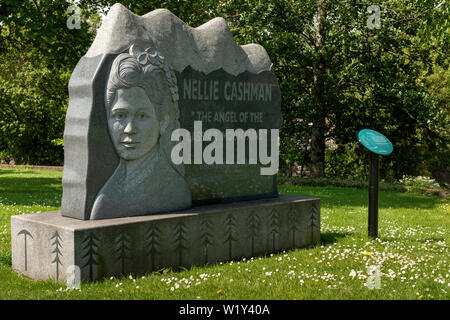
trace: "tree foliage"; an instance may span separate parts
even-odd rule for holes
[[[335,176],[353,176],[357,173],[363,175],[367,172],[368,153],[357,141],[357,132],[365,127],[380,131],[390,138],[394,145],[394,153],[382,161],[382,177],[399,179],[405,174],[414,175],[431,172],[432,166],[448,164],[449,127],[448,122],[448,104],[437,104],[425,82],[436,64],[447,71],[449,52],[448,4],[441,1],[380,1],[380,28],[369,28],[367,23],[370,16],[367,10],[373,1],[323,1],[324,20],[322,46],[317,43],[317,1],[275,1],[267,2],[234,0],[237,10],[226,12],[236,37],[241,43],[254,42],[261,43],[267,50],[273,61],[283,95],[282,111],[284,120],[281,132],[281,158],[288,167],[294,160],[304,165],[309,163],[314,146],[311,141],[315,121],[323,121],[324,131],[323,140],[338,148],[327,150],[325,173]],[[314,78],[322,65],[323,90],[318,92]],[[439,90],[445,90],[445,82],[437,84]]]
[[[280,140],[280,160],[283,171],[290,173],[297,164],[306,170],[314,169],[316,173],[334,176],[363,176],[367,173],[368,153],[357,141],[357,132],[364,128],[376,129],[386,135],[394,143],[394,153],[381,161],[381,173],[384,178],[397,179],[405,175],[429,175],[434,168],[449,164],[449,47],[449,4],[442,0],[382,0],[378,1],[366,0],[216,0],[168,1],[124,0],[120,2],[139,16],[160,7],[167,8],[191,26],[196,27],[217,16],[225,17],[238,44],[258,43],[264,46],[272,60],[282,93],[282,124]],[[3,0],[0,4],[0,19],[2,28],[0,86],[0,146],[4,155],[30,162],[51,162],[59,157],[62,151],[61,146],[55,146],[51,141],[62,137],[63,114],[67,104],[67,84],[68,76],[79,59],[87,50],[94,35],[93,21],[98,21],[98,12],[106,12],[116,0],[82,0],[78,2],[84,13],[80,29],[69,30],[66,26],[68,1],[23,1]],[[374,12],[367,9],[374,4],[380,9],[379,26],[371,28],[368,23]],[[322,165],[315,168],[311,165],[321,161]],[[48,154],[57,155],[52,161]]]
[[[67,25],[69,2],[60,0],[23,1],[13,0],[0,0],[0,7],[0,157],[8,160],[13,159],[17,163],[44,164],[63,164],[63,149],[62,142],[65,113],[68,103],[68,95],[67,86],[70,75],[78,60],[85,52],[94,36],[88,22],[82,22],[79,29],[69,29]]]

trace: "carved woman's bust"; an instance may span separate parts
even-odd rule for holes
[[[119,165],[97,195],[91,213],[91,220],[143,215],[185,209],[191,207],[191,196],[189,187],[183,176],[185,171],[182,165],[176,166],[170,161],[171,142],[170,137],[173,130],[179,127],[178,93],[175,74],[170,69],[164,59],[155,52],[148,49],[144,50],[136,46],[132,46],[128,53],[123,53],[117,56],[112,65],[106,88],[105,103],[108,127],[111,140],[120,159]]]

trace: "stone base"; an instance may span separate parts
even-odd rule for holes
[[[170,267],[187,267],[262,255],[275,252],[314,245],[320,241],[320,200],[316,198],[282,195],[277,198],[196,207],[189,210],[174,213],[93,221],[85,221],[61,216],[60,212],[49,212],[15,216],[11,218],[12,266],[15,271],[34,279],[64,281],[78,272],[82,282],[93,281],[112,276],[131,274],[141,274]]]

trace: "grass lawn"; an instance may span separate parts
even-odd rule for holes
[[[81,290],[67,290],[64,284],[49,281],[39,282],[18,275],[11,270],[10,225],[10,216],[35,212],[58,210],[61,203],[61,171],[0,168],[0,299],[413,299],[450,299],[449,257],[450,223],[448,198],[440,196],[398,191],[382,191],[379,195],[379,239],[372,241],[367,236],[367,190],[337,187],[279,186],[280,193],[316,196],[321,199],[321,244],[311,249],[287,251],[265,257],[256,257],[245,260],[220,263],[178,272],[166,270],[136,278],[130,277],[108,279],[101,282],[81,285]],[[377,269],[380,289],[372,288],[376,284]]]

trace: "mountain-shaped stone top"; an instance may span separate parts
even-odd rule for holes
[[[139,17],[118,2],[112,6],[98,31],[95,39],[87,53],[87,58],[102,54],[123,52],[132,44],[137,44],[144,48],[153,47],[162,55],[174,70],[181,72],[189,65],[196,70],[206,73],[222,68],[227,72],[234,75],[247,71],[254,73],[271,70],[272,64],[265,49],[259,44],[249,44],[240,46],[236,43],[226,21],[222,18],[215,18],[196,28],[190,27],[167,9],[157,9]]]

